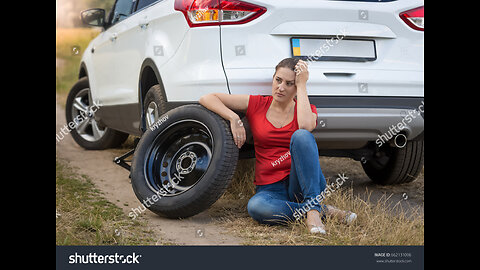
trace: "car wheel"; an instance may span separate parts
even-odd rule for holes
[[[408,141],[403,148],[394,147],[386,144],[380,148],[380,150],[374,158],[362,164],[365,172],[374,183],[382,185],[387,185],[400,184],[412,182],[418,177],[424,165],[424,143],[423,139],[418,141]]]
[[[154,123],[158,121],[160,116],[167,112],[166,103],[166,99],[159,85],[155,85],[150,88],[145,97],[144,102],[144,110],[147,127],[151,127]]]
[[[66,103],[66,118],[69,128],[73,126],[71,130],[71,134],[76,143],[88,150],[100,150],[117,147],[123,143],[128,138],[128,134],[113,130],[103,126],[95,114],[99,108],[93,101],[91,95],[88,78],[84,77],[77,82],[72,88],[68,96]]]
[[[185,105],[172,110],[161,116],[159,121],[146,131],[142,137],[137,147],[132,164],[132,186],[137,197],[144,206],[156,214],[170,218],[186,218],[197,214],[207,209],[221,197],[232,180],[238,161],[239,151],[234,143],[230,129],[226,121],[219,116],[199,105]]]

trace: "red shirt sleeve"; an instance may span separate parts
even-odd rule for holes
[[[316,106],[311,104],[311,108],[312,112],[316,114],[317,116],[316,123],[315,127],[317,127],[318,123],[318,114]]]
[[[249,102],[246,115],[249,120],[258,110],[261,100],[263,96],[259,95],[250,95],[249,100]]]

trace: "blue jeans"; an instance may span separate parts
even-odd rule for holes
[[[307,211],[314,210],[319,211],[321,215],[325,215],[327,208],[320,202],[324,199],[319,200],[321,194],[326,188],[327,184],[319,163],[319,155],[317,145],[313,135],[308,130],[300,129],[295,132],[292,136],[290,144],[291,160],[291,171],[288,178],[272,184],[256,187],[256,194],[250,200],[248,204],[248,213],[252,218],[260,223],[273,225],[278,224],[287,224],[288,221],[293,221],[304,216]]]

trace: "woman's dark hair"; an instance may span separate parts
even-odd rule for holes
[[[287,68],[293,70],[291,71],[295,71],[295,67],[297,64],[299,60],[300,59],[292,58],[286,58],[279,62],[280,63],[276,66],[275,70],[275,74],[277,73],[278,69],[284,67],[282,68]]]

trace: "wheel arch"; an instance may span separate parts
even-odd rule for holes
[[[158,84],[161,88],[166,100],[167,98],[165,90],[161,76],[155,63],[152,59],[148,58],[142,63],[139,81],[139,103],[143,103],[144,98],[149,89],[153,86]]]
[[[88,72],[85,62],[81,62],[79,72],[78,79],[80,79],[84,77],[88,77]]]
[[[144,113],[144,100],[147,93],[151,87],[155,85],[159,85],[161,89],[163,96],[168,103],[168,100],[160,73],[155,63],[152,58],[146,58],[142,64],[140,71],[139,81],[138,98],[139,110],[141,113],[141,126],[142,132],[146,132],[146,121]]]

